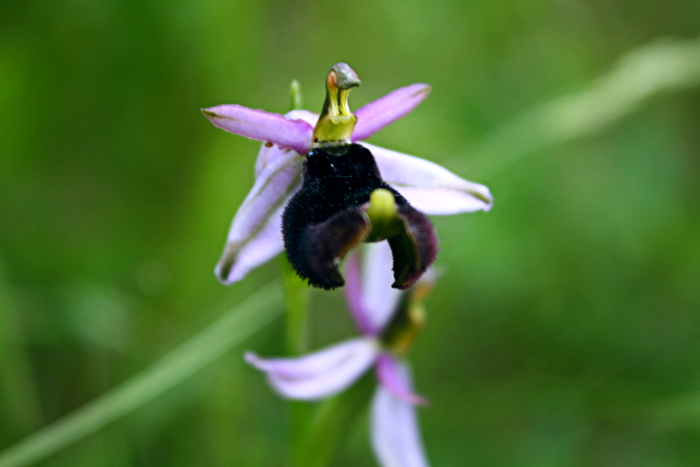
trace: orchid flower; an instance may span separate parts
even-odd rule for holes
[[[326,81],[327,95],[321,116],[305,110],[295,110],[284,116],[235,105],[222,105],[201,111],[216,126],[233,133],[264,142],[255,165],[256,182],[233,219],[225,249],[215,271],[222,283],[230,284],[242,279],[249,271],[273,258],[284,249],[295,270],[312,285],[330,289],[344,284],[337,267],[345,254],[360,243],[387,239],[392,247],[395,276],[393,287],[405,289],[411,286],[433,261],[437,251],[437,240],[432,226],[424,215],[445,215],[491,209],[492,197],[487,187],[465,180],[432,162],[365,143],[355,144],[408,113],[430,93],[431,87],[425,84],[415,84],[398,89],[352,113],[347,102],[349,90],[359,84],[356,73],[345,64],[337,64],[331,70]]]
[[[330,397],[347,388],[373,366],[379,383],[372,402],[371,415],[371,438],[375,453],[383,467],[422,467],[428,465],[423,448],[415,411],[415,404],[425,404],[425,400],[413,391],[409,367],[403,357],[422,327],[424,316],[421,301],[434,282],[434,274],[426,274],[410,292],[401,292],[388,287],[392,282],[391,271],[385,266],[391,259],[391,251],[385,243],[375,243],[364,249],[368,256],[361,266],[358,254],[353,254],[347,262],[346,271],[347,285],[345,289],[348,305],[361,336],[297,358],[263,359],[252,353],[246,353],[246,361],[266,373],[268,381],[276,392],[289,399],[314,400]]]

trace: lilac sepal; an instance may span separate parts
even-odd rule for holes
[[[355,112],[358,120],[353,132],[352,141],[364,140],[386,126],[409,113],[426,98],[432,89],[430,85],[417,83],[396,90],[379,99],[367,104]]]
[[[251,353],[247,353],[245,357],[247,362],[266,373],[270,384],[281,396],[293,399],[310,400],[319,399],[331,396],[347,388],[372,366],[376,359],[379,352],[379,347],[376,339],[369,337],[361,337],[297,358],[263,359]]]
[[[254,185],[233,219],[224,252],[215,270],[217,276],[224,284],[230,284],[243,278],[249,271],[262,264],[283,251],[283,243],[281,235],[282,221],[282,213],[287,200],[301,186],[301,171],[303,159],[293,151],[282,151],[273,161],[264,166]]]
[[[265,166],[272,163],[286,152],[291,150],[282,148],[276,145],[269,146],[265,144],[262,144],[257,159],[256,158],[255,171],[256,178],[259,177],[262,171]],[[294,110],[287,113],[284,117],[289,120],[302,120],[308,123],[313,127],[316,123],[318,119],[318,115],[312,112],[305,110]],[[304,155],[301,153],[300,157]]]
[[[378,165],[382,178],[399,192],[418,210],[431,215],[447,215],[482,210],[487,211],[491,209],[493,200],[491,193],[487,187],[463,179],[437,164],[412,156],[389,150],[363,142],[362,144],[372,152]]]
[[[276,210],[271,216],[254,235],[242,242],[228,242],[220,260],[215,269],[215,274],[223,284],[230,285],[242,279],[252,270],[272,259],[284,250],[284,245],[279,233],[282,223],[283,206]]]
[[[311,136],[314,128],[304,120],[290,120],[281,115],[267,112],[257,109],[252,109],[234,104],[228,105],[222,105],[206,109],[202,109],[202,113],[216,126],[227,131],[260,141],[271,142],[283,148],[290,148],[303,155],[309,150],[311,143]]]
[[[394,396],[410,404],[427,405],[426,399],[419,395],[413,392],[410,384],[408,384],[400,364],[392,355],[386,352],[381,352],[377,358],[376,365],[376,371],[377,377],[381,385],[385,388]]]
[[[414,405],[402,399],[396,397],[384,387],[380,385],[376,392],[372,403],[371,424],[371,436],[373,448],[381,466],[386,467],[429,467],[423,446]],[[410,371],[404,363],[399,366],[398,376],[404,386],[411,388]]]

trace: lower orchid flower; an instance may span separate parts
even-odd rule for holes
[[[379,383],[372,402],[371,415],[371,438],[375,453],[383,467],[422,467],[428,465],[420,436],[414,405],[426,403],[425,399],[413,391],[409,367],[403,358],[424,324],[424,313],[421,303],[434,281],[434,274],[426,274],[411,291],[403,293],[388,287],[393,280],[386,264],[391,261],[391,250],[383,243],[366,247],[367,257],[361,266],[358,254],[351,255],[346,267],[346,299],[361,336],[304,356],[295,358],[263,359],[252,353],[246,353],[246,361],[267,374],[267,379],[276,392],[285,398],[301,400],[317,400],[332,396],[349,387],[373,366]]]
[[[392,287],[408,289],[431,264],[437,252],[437,236],[425,214],[442,215],[491,209],[492,198],[488,188],[462,179],[439,165],[424,160],[357,141],[363,140],[409,112],[427,96],[431,89],[427,84],[414,84],[397,90],[361,108],[354,114],[350,111],[347,98],[351,88],[359,85],[359,79],[351,67],[341,63],[331,68],[326,81],[327,96],[321,116],[302,110],[295,110],[284,116],[235,105],[222,105],[201,111],[216,126],[231,132],[264,142],[255,166],[256,182],[234,218],[223,255],[216,268],[216,274],[223,283],[229,284],[240,280],[252,269],[264,263],[286,249],[288,258],[299,275],[314,286],[330,289],[345,284],[337,268],[344,256],[360,243],[387,239],[392,249],[395,275]]]

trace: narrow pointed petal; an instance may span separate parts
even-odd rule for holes
[[[428,402],[423,397],[413,392],[410,380],[408,370],[405,364],[400,363],[389,353],[383,352],[377,357],[376,368],[377,378],[382,386],[394,396],[411,404],[425,405]]]
[[[356,115],[358,120],[353,133],[352,141],[359,141],[367,138],[391,123],[409,113],[426,98],[432,88],[426,84],[413,84],[396,90],[364,106],[356,111]]]
[[[274,162],[278,158],[282,156],[288,149],[281,148],[276,145],[272,145],[262,144],[257,159],[256,158],[255,172],[256,178],[259,176],[265,166]],[[318,115],[312,112],[304,110],[294,110],[284,115],[289,120],[301,120],[306,122],[313,127],[316,123],[318,119]]]
[[[271,259],[283,250],[282,231],[282,215],[286,202],[301,184],[301,168],[303,159],[293,151],[286,151],[271,163],[265,166],[245,200],[234,217],[224,252],[215,270],[217,277],[225,284],[230,284],[243,278],[249,271]]]
[[[493,201],[492,195],[487,187],[463,179],[439,165],[416,157],[389,150],[365,143],[361,143],[373,153],[383,179],[390,185],[402,194],[416,209],[430,215],[447,215],[482,210],[487,211],[491,209]]]
[[[290,148],[303,155],[310,149],[313,128],[310,124],[302,120],[290,120],[281,115],[232,104],[230,105],[222,105],[202,110],[202,112],[211,123],[224,130],[255,140],[274,143],[283,148]]]
[[[387,390],[383,386],[379,386],[376,392],[372,403],[371,426],[371,435],[374,452],[382,467],[429,467],[421,438],[420,431],[414,405],[395,397]],[[405,383],[410,384],[406,371],[402,371]]]
[[[297,358],[263,359],[251,353],[245,354],[246,361],[267,374],[268,380],[272,387],[282,396],[290,399],[313,400],[331,396],[347,388],[372,366],[379,352],[379,346],[375,338],[364,337],[350,340],[314,353]]]

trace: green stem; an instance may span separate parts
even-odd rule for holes
[[[290,356],[302,355],[307,349],[307,339],[308,331],[307,326],[309,287],[301,280],[283,255],[280,262],[285,294],[286,314],[286,353]],[[290,448],[291,464],[296,467],[301,467],[305,464],[299,463],[299,448],[301,441],[301,437],[306,431],[311,408],[308,404],[301,402],[289,402],[290,432]]]
[[[309,287],[301,280],[283,255],[281,258],[281,267],[285,294],[286,314],[286,350],[288,355],[293,356],[300,355],[307,351],[307,338],[308,334],[307,325]]]
[[[285,292],[286,312],[286,353],[290,356],[299,356],[308,350],[308,311],[309,287],[300,279],[287,260],[286,256],[282,254],[280,264]],[[311,406],[302,402],[289,402],[290,451],[291,465],[295,467],[305,467],[300,458],[300,449],[302,436],[306,431],[311,412]],[[298,110],[302,108],[302,98],[299,81],[293,80],[290,86],[290,104],[291,110]]]
[[[376,384],[376,380],[373,372],[369,372],[352,387],[335,397],[327,400],[320,404],[309,421],[307,429],[302,439],[298,450],[299,460],[298,464],[307,467],[324,467],[329,465],[331,457],[339,448],[341,441],[346,440],[355,427],[360,416],[365,412],[368,401]]]
[[[4,281],[2,263],[0,260],[0,395],[6,403],[0,416],[4,423],[14,428],[19,432],[28,432],[40,426],[42,418],[36,386],[32,376],[32,368],[18,318],[19,314],[16,307],[12,288]]]

